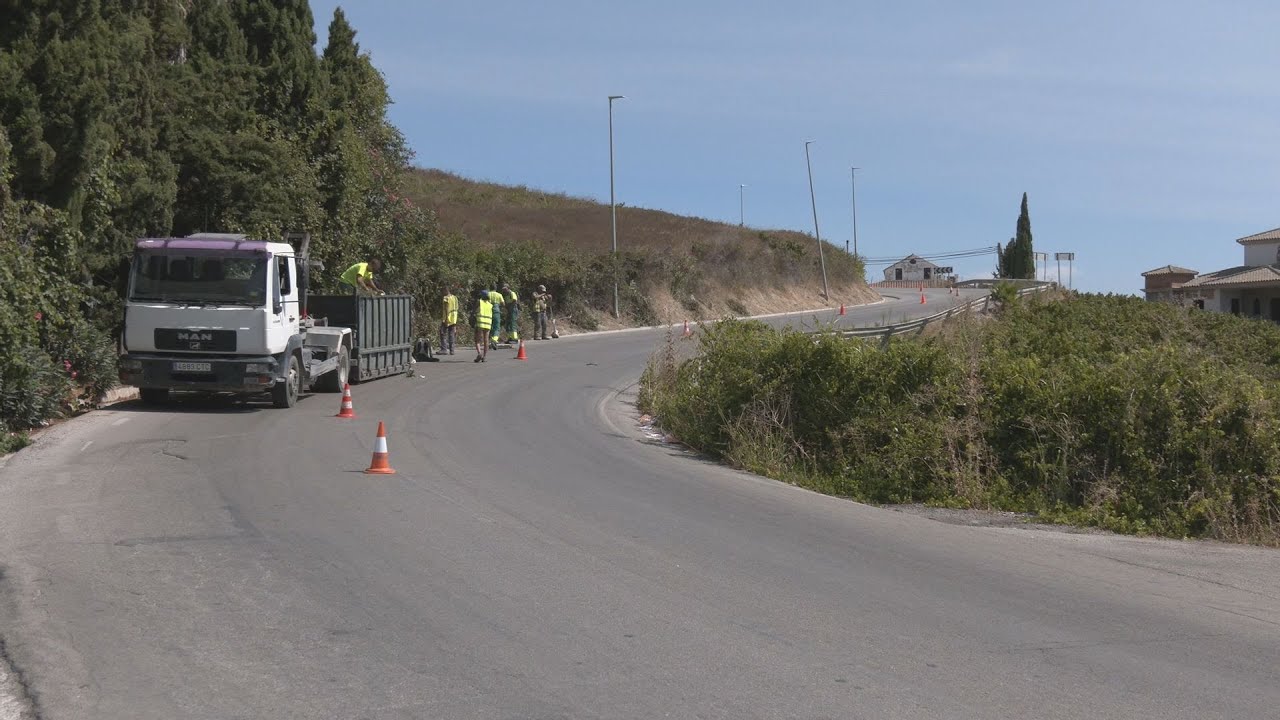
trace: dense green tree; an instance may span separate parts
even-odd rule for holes
[[[1035,257],[1029,216],[1027,194],[1023,193],[1015,238],[1010,239],[1007,245],[997,245],[997,266],[995,274],[997,278],[1023,279],[1034,279],[1036,274]]]

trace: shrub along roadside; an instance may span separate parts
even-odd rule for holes
[[[885,346],[773,330],[759,323],[730,321],[705,329],[697,355],[681,362],[669,351],[655,356],[642,381],[641,405],[682,441],[743,468],[825,492],[881,503],[914,502],[1035,512],[1050,520],[1094,525],[1125,532],[1277,543],[1280,533],[1280,329],[1267,322],[1183,310],[1121,297],[1081,296],[1050,301],[1012,302],[995,318],[961,318],[931,338],[894,340]]]
[[[116,355],[113,343],[90,319],[94,299],[80,286],[72,283],[58,265],[74,261],[77,236],[62,220],[62,214],[41,206],[9,204],[0,207],[0,349],[0,453],[16,450],[26,443],[23,433],[48,419],[69,414],[91,405],[116,382]]]

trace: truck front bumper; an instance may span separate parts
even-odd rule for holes
[[[279,362],[273,356],[239,356],[231,358],[177,356],[139,353],[130,353],[121,357],[119,363],[119,378],[121,383],[141,388],[155,388],[209,392],[240,393],[240,394],[265,392],[281,381]]]

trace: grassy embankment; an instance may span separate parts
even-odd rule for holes
[[[1280,544],[1280,329],[1268,322],[1188,310],[1112,296],[1064,296],[1050,299],[1016,301],[991,316],[965,315],[923,338],[895,340],[886,345],[775,331],[755,322],[733,322],[706,329],[693,357],[681,358],[675,345],[655,356],[642,384],[641,405],[681,441],[748,470],[827,493],[878,503],[924,502],[936,505],[1030,511],[1049,521],[1099,526],[1122,532]]]
[[[822,307],[820,270],[812,237],[793,231],[760,230],[652,210],[618,207],[622,320],[612,319],[613,285],[609,205],[529,188],[468,180],[442,171],[418,169],[407,174],[403,189],[414,203],[435,212],[441,243],[454,249],[444,260],[454,267],[446,281],[472,283],[491,270],[527,292],[542,283],[559,299],[560,316],[585,329],[631,325],[648,325],[732,314],[743,315]],[[833,304],[875,301],[879,297],[865,286],[861,264],[843,251],[828,245],[826,259]],[[473,260],[477,246],[483,256]]]

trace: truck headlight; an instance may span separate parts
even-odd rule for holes
[[[274,372],[274,363],[247,363],[245,366],[245,374],[268,374]]]

